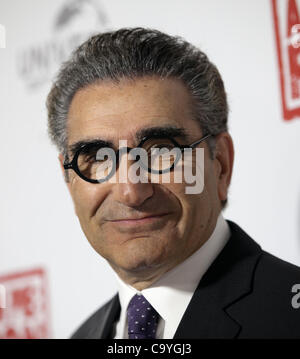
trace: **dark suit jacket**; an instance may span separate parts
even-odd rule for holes
[[[228,221],[232,235],[227,243],[200,281],[177,329],[174,338],[264,338],[300,338],[300,309],[295,309],[292,305],[292,297],[297,294],[291,291],[294,284],[300,284],[300,268],[284,261],[266,252],[235,223]],[[117,294],[98,310],[73,334],[72,339],[83,338],[94,338],[99,339],[112,338],[114,323],[119,317],[120,309],[118,294]],[[283,245],[289,245],[283,241]]]

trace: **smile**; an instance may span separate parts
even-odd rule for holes
[[[160,220],[168,215],[169,214],[163,214],[159,215],[156,215],[140,218],[127,219],[113,220],[109,222],[111,222],[119,226],[137,226],[145,224],[149,224]]]

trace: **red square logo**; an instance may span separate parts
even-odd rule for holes
[[[275,30],[276,43],[280,76],[281,94],[282,102],[283,118],[286,120],[290,120],[300,116],[300,32],[299,1],[295,0],[271,0]]]
[[[49,310],[47,283],[45,272],[42,268],[3,276],[0,276],[0,339],[44,339],[50,337]]]

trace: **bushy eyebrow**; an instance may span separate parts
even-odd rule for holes
[[[181,139],[186,141],[188,139],[188,135],[187,131],[183,128],[178,127],[174,126],[157,126],[155,127],[145,128],[138,131],[137,130],[136,137],[137,141],[141,141],[144,137],[155,137],[159,136],[164,137],[176,137],[181,138]]]
[[[113,143],[110,141],[100,139],[96,138],[92,138],[92,139],[81,140],[76,142],[71,145],[70,144],[69,150],[72,156],[74,156],[77,151],[84,145],[94,145],[92,144],[98,145],[102,147],[113,147]]]
[[[141,141],[145,137],[169,137],[173,138],[177,137],[183,139],[181,140],[187,141],[188,137],[187,131],[183,128],[178,127],[171,125],[169,126],[158,126],[146,128],[140,129],[142,130],[137,131],[136,135],[135,135],[137,142]],[[114,146],[112,141],[102,139],[98,138],[87,139],[78,141],[69,146],[69,150],[72,156],[76,153],[78,149],[84,145],[93,144],[98,145],[102,147],[108,147],[113,148]]]

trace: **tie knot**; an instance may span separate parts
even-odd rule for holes
[[[159,315],[156,311],[146,299],[143,295],[136,294],[129,303],[127,311],[128,319],[128,335],[129,339],[154,339],[156,334],[157,324],[158,326]]]

